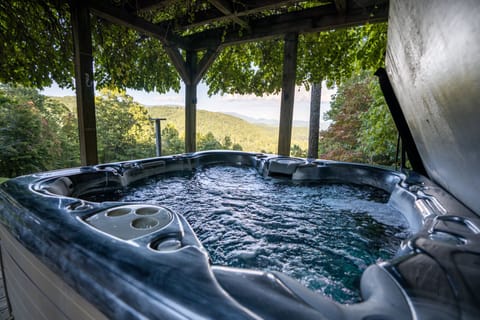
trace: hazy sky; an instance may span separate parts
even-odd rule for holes
[[[197,90],[198,100],[197,107],[204,110],[229,113],[235,113],[258,119],[269,119],[278,120],[280,113],[280,95],[267,95],[263,97],[257,97],[253,95],[215,95],[209,98],[207,92],[207,87],[204,83],[200,83]],[[184,106],[184,86],[179,93],[169,92],[165,94],[153,93],[148,93],[141,91],[131,90],[127,90],[127,94],[133,97],[135,101],[147,106],[156,105],[173,105]],[[299,120],[308,121],[309,117],[310,99],[310,93],[302,88],[297,88],[295,95],[294,106],[294,120]],[[76,94],[71,90],[60,89],[55,85],[42,91],[42,94],[52,96],[65,96]],[[322,114],[329,108],[329,104],[334,90],[327,90],[325,85],[322,90],[321,110]]]

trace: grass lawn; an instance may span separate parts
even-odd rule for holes
[[[0,177],[0,183],[1,183],[9,179],[10,178],[6,178]]]

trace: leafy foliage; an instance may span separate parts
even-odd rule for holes
[[[370,83],[370,90],[373,100],[367,112],[363,113],[360,119],[362,124],[359,136],[359,141],[361,141],[360,147],[362,151],[368,158],[368,162],[390,165],[395,163],[396,144],[398,133],[391,114],[385,103],[383,95],[379,87],[376,83]]]
[[[153,126],[149,119],[148,112],[144,107],[133,101],[133,98],[124,93],[126,92],[103,89],[96,97],[97,131],[99,162],[109,162],[148,157],[154,155],[154,135]]]
[[[259,96],[266,94],[278,93],[281,88],[283,56],[283,43],[276,40],[248,43],[224,48],[219,56],[210,68],[205,76],[205,81],[209,87],[209,94],[225,93],[234,94],[245,94],[250,93]]]
[[[153,38],[141,36],[138,32],[127,28],[109,23],[101,19],[97,18],[93,20],[93,39],[95,63],[95,76],[98,88],[132,88],[149,92],[156,91],[160,93],[164,93],[172,89],[178,92],[180,89],[180,78],[159,40]]]
[[[17,83],[30,87],[42,88],[51,85],[55,81],[61,87],[73,87],[74,72],[72,35],[68,2],[60,0],[1,0],[0,5],[0,71],[0,83]],[[171,89],[178,91],[180,87],[180,79],[159,40],[143,36],[135,31],[109,23],[93,15],[92,24],[92,35],[96,88],[130,88],[163,93]]]
[[[55,99],[47,98],[39,94],[37,90],[23,87],[15,87],[7,85],[0,85],[0,176],[10,177],[35,172],[80,165],[77,119],[75,115],[62,103]],[[104,89],[97,97],[97,127],[99,155],[102,162],[109,162],[154,156],[154,138],[153,125],[149,119],[148,111],[123,92]],[[176,144],[183,146],[183,142],[178,137],[178,131]],[[175,154],[184,150],[176,149]]]
[[[0,5],[0,81],[5,82],[15,81],[30,86],[42,87],[50,85],[54,79],[61,87],[73,87],[73,56],[69,9],[65,1],[57,0],[3,0]],[[180,78],[159,41],[122,26],[114,25],[93,15],[92,22],[95,77],[97,88],[132,88],[163,93],[171,89],[178,91],[180,87]],[[364,26],[303,35],[299,37],[297,73],[297,84],[308,88],[311,83],[326,80],[329,85],[338,84],[349,78],[352,73],[361,69],[375,69],[383,65],[386,43],[386,24],[368,24]],[[280,92],[281,86],[284,42],[280,39],[248,43],[225,48],[206,74],[205,80],[209,86],[209,93],[270,94]],[[99,139],[100,160],[106,161],[146,155],[151,138],[141,128],[147,128],[143,111],[122,98],[118,101],[110,101],[108,94],[98,102],[109,107],[98,107]],[[238,141],[219,141],[234,134],[225,126],[221,132],[199,130],[199,148],[242,148],[275,152],[278,133],[269,128],[268,138],[260,148],[251,137]],[[57,115],[66,119],[49,119],[54,114],[41,109],[48,122],[63,123],[53,130],[58,133],[63,129],[65,138],[59,139],[63,150],[69,150],[63,154],[76,154],[72,148],[78,142],[71,135],[76,129],[73,114]],[[369,121],[386,119],[381,108],[377,108],[357,122],[350,124],[364,128],[363,132],[371,134],[391,134],[384,125],[368,126]],[[171,7],[172,12],[155,12],[155,20],[171,19],[194,11],[200,3],[186,2]],[[378,154],[382,152],[374,141],[359,150],[354,149],[353,137],[344,137],[342,148],[350,147],[362,159],[361,153]],[[177,124],[167,130],[166,135],[172,137],[170,152],[180,150],[179,135],[175,135],[176,127],[183,133],[183,124]],[[293,155],[303,155],[303,145],[294,141]],[[76,155],[68,159],[60,157],[62,163],[74,164],[78,160]],[[124,135],[119,132],[115,135],[113,128],[127,131]],[[324,146],[325,152],[333,152],[330,146]],[[390,144],[382,147],[385,152],[389,151]],[[143,123],[141,127],[131,123]],[[40,109],[42,104],[35,104]]]
[[[52,84],[53,79],[62,87],[73,87],[73,53],[68,1],[56,0],[3,0],[0,5],[0,82],[13,82],[40,88]],[[92,15],[92,34],[95,75],[95,80],[98,88],[130,88],[163,93],[171,89],[178,91],[180,87],[180,78],[159,40],[148,37],[125,27],[113,24]],[[364,26],[299,36],[297,76],[297,84],[309,87],[310,83],[326,79],[330,84],[339,83],[350,76],[353,70],[382,67],[386,44],[386,24],[368,24]],[[205,79],[210,88],[208,93],[253,93],[260,96],[264,94],[278,93],[281,87],[283,56],[283,40],[269,40],[249,43],[225,48],[209,70]],[[141,13],[147,18],[159,21],[193,13],[202,9],[202,1],[175,2],[168,10]],[[314,4],[305,1],[307,7]]]
[[[300,35],[297,53],[297,74],[296,79],[297,85],[302,85],[309,89],[310,83],[326,80],[329,85],[338,84],[346,80],[359,70],[374,70],[383,65],[386,45],[387,24],[368,24],[363,26],[329,31],[313,34]],[[280,92],[281,88],[283,57],[283,41],[275,40],[269,40],[243,44],[225,48],[210,68],[205,77],[205,81],[209,87],[209,94],[225,93],[254,94],[258,96]]]
[[[294,144],[291,149],[290,155],[294,157],[299,157],[306,158],[307,156],[307,150],[301,148],[299,145],[295,144]]]
[[[210,132],[214,135],[215,139],[222,145],[222,149],[243,150],[257,152],[262,150],[269,153],[274,153],[277,147],[278,131],[278,126],[259,125],[253,124],[233,116],[221,113],[197,110],[197,130],[199,137],[204,136]],[[176,106],[150,106],[145,108],[152,118],[163,117],[168,119],[164,125],[162,122],[162,154],[176,154],[184,152],[184,131],[185,119],[184,108]],[[297,145],[303,150],[305,150],[308,131],[307,127],[294,127],[292,135],[292,143]],[[68,106],[70,110],[76,109],[76,100],[69,96],[65,97],[55,97],[54,99]],[[98,117],[97,122],[102,121]]]
[[[67,159],[75,158],[75,153],[78,157],[78,149],[73,154],[69,154],[69,150],[64,148],[74,136],[67,126],[60,124],[62,120],[70,118],[70,112],[65,106],[55,102],[47,100],[35,90],[19,87],[0,85],[0,176],[11,177],[38,171],[44,171],[58,167]]]
[[[179,154],[184,152],[184,148],[185,144],[183,140],[180,137],[178,131],[172,123],[168,123],[164,129],[162,129],[162,155],[166,155]]]
[[[259,125],[253,124],[233,116],[221,113],[202,110],[197,110],[197,132],[202,136],[211,132],[215,138],[223,146],[231,144],[231,147],[225,148],[237,150],[241,147],[245,151],[257,152],[262,151],[268,153],[275,153],[277,149],[278,137],[278,126]],[[183,139],[185,127],[184,108],[171,106],[155,106],[153,107],[147,107],[152,117],[162,117],[167,118],[166,125],[171,125],[179,131],[181,140]],[[292,134],[292,144],[296,144],[305,150],[307,143],[308,128],[302,127],[294,127]],[[232,142],[224,141],[230,139]],[[201,147],[197,144],[199,151]]]
[[[77,129],[77,118],[60,100],[72,103],[70,97],[53,99],[42,96],[36,90],[20,87],[0,85],[0,175],[9,177],[32,172],[79,165]],[[339,89],[334,98],[328,117],[333,123],[327,132],[323,132],[321,140],[322,157],[350,161],[364,161],[382,164],[393,164],[396,142],[396,130],[378,87],[372,79],[365,75],[346,82]],[[107,162],[149,157],[154,155],[154,138],[153,125],[149,119],[149,115],[167,117],[168,121],[162,131],[163,154],[176,154],[184,152],[184,109],[176,107],[152,107],[146,108],[133,101],[125,92],[104,89],[97,97],[97,121],[100,161]],[[251,124],[232,116],[200,110],[198,114],[199,131],[197,139],[199,150],[222,149],[257,151],[271,153],[275,150],[278,134],[278,128]],[[292,156],[305,157],[306,128],[294,128],[293,137]]]
[[[321,134],[320,147],[321,158],[338,160],[343,161],[362,162],[386,165],[392,165],[395,161],[397,131],[378,85],[374,78],[362,74],[351,79],[338,87],[338,91],[333,97],[330,110],[326,115],[326,120],[332,120],[333,122],[328,129]]]
[[[324,144],[324,158],[344,161],[365,162],[365,156],[358,148],[357,134],[359,133],[362,124],[360,118],[361,114],[367,111],[369,106],[373,102],[368,90],[368,84],[362,79],[355,79],[354,81],[350,81],[339,87],[338,91],[331,104],[331,110],[326,114],[328,120],[334,120],[329,128],[323,135],[322,143]]]
[[[197,135],[198,142],[197,143],[197,147],[199,151],[206,150],[211,150],[222,149],[222,145],[219,141],[215,139],[214,135],[210,132],[206,133],[208,134],[202,135]]]
[[[208,150],[242,150],[242,146],[237,143],[233,144],[230,136],[225,136],[223,140],[223,144],[218,140],[215,137],[210,131],[205,134],[197,133],[197,147],[199,151]],[[184,151],[184,141],[180,137],[178,131],[172,123],[167,123],[167,125],[162,131],[162,155],[167,155],[183,153]]]
[[[75,100],[70,97],[56,98],[48,98],[39,94],[37,90],[23,87],[16,87],[0,84],[0,176],[12,177],[17,175],[65,167],[80,166],[77,119],[72,111],[75,107]],[[150,157],[155,155],[154,128],[149,115],[167,117],[168,121],[162,131],[162,151],[163,155],[184,153],[184,109],[177,107],[145,107],[137,103],[123,91],[103,89],[96,97],[97,129],[99,158],[101,162],[108,162]],[[278,128],[248,123],[238,118],[224,114],[200,110],[198,114],[199,129],[197,138],[199,150],[223,149],[234,150],[243,150],[245,142],[248,151],[262,151],[271,153],[275,150],[278,136]],[[304,156],[306,128],[294,128],[293,134],[295,143],[293,150],[294,156]]]
[[[73,83],[74,68],[73,64],[71,31],[68,7],[62,0],[27,0],[23,1],[13,0],[1,0],[0,8],[0,82],[7,83],[12,82],[21,83],[26,86],[42,88],[51,85],[53,80],[63,87],[72,87]]]

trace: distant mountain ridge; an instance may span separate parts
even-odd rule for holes
[[[223,113],[234,116],[238,118],[242,119],[250,123],[257,124],[261,124],[269,126],[278,126],[279,124],[279,120],[271,119],[259,118],[255,118],[243,115],[233,112],[223,112]],[[300,120],[294,120],[293,123],[293,127],[306,127],[310,126],[308,121]]]
[[[218,112],[225,114],[233,116],[241,119],[253,124],[259,124],[269,126],[273,126],[278,127],[279,123],[279,120],[262,118],[255,118],[247,116],[234,112]],[[50,97],[65,104],[71,110],[75,109],[76,103],[76,96],[64,96],[62,97]],[[293,127],[309,127],[309,122],[304,120],[293,120]],[[173,105],[163,105],[158,107],[184,108],[183,106]],[[156,107],[158,106],[150,106],[145,105],[143,106],[147,108]]]
[[[209,132],[212,132],[216,139],[222,142],[225,136],[229,136],[233,143],[237,143],[241,145],[244,151],[276,153],[278,140],[278,121],[269,119],[257,119],[248,117],[234,113],[213,112],[199,109],[197,112],[197,134],[204,135]],[[185,117],[184,106],[144,106],[153,118],[157,117],[168,118],[161,125],[163,129],[167,124],[172,124],[179,132],[184,137]],[[297,144],[303,149],[307,149],[308,139],[308,123],[305,121],[295,122],[292,132],[292,145]],[[63,97],[49,97],[63,103],[71,110],[75,110],[76,104],[76,99],[73,95]]]
[[[225,136],[230,136],[233,143],[237,143],[241,145],[244,151],[261,152],[276,153],[278,140],[278,124],[273,126],[251,123],[234,115],[218,112],[214,112],[203,110],[197,110],[197,133],[204,134],[211,131],[218,141],[223,141]],[[160,106],[146,106],[152,117],[160,117],[167,118],[166,123],[161,126],[172,123],[183,136],[185,122],[184,107]],[[307,148],[308,140],[308,128],[304,127],[294,127],[292,131],[292,145],[297,144],[303,149]]]

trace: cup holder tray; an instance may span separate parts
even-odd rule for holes
[[[151,205],[123,205],[125,206],[114,207],[96,214],[84,220],[92,226],[108,234],[124,240],[131,240],[151,233],[164,228],[172,222],[173,218],[173,214],[167,209],[159,206]]]

